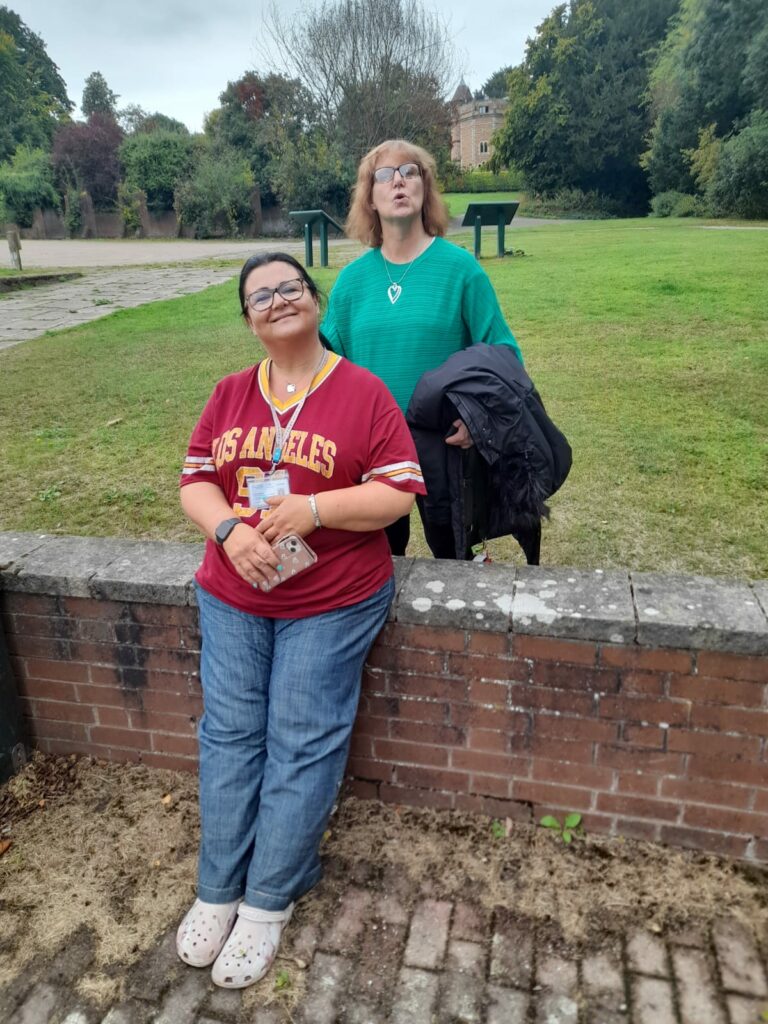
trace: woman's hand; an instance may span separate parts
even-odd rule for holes
[[[474,443],[466,425],[461,419],[458,419],[451,424],[456,428],[456,432],[445,439],[446,444],[459,447],[465,449],[472,447]]]
[[[280,538],[289,534],[296,534],[301,537],[305,537],[315,529],[312,512],[307,495],[299,494],[292,494],[272,497],[266,499],[270,507],[270,513],[257,524],[256,531],[271,544]]]
[[[231,532],[223,545],[225,553],[240,576],[248,583],[254,586],[260,586],[268,581],[271,585],[281,580],[276,570],[280,560],[268,542],[259,531],[244,523],[239,523]]]

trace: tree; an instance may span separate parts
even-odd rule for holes
[[[444,101],[456,79],[454,51],[448,30],[438,14],[426,11],[418,0],[321,0],[318,6],[282,17],[274,7],[265,24],[272,49],[293,78],[299,79],[314,98],[328,142],[338,140],[345,159],[356,162],[365,151],[386,138],[403,136],[430,146],[449,144],[447,109]]]
[[[89,119],[95,114],[109,116],[114,120],[118,119],[116,105],[119,97],[110,89],[103,75],[98,71],[94,71],[86,78],[81,103],[81,109],[84,116]]]
[[[717,166],[707,188],[707,198],[715,216],[734,216],[756,219],[768,218],[768,112],[760,110],[752,114],[745,128],[723,144]]]
[[[646,210],[649,191],[640,163],[649,118],[641,102],[647,85],[649,51],[662,40],[678,0],[647,0],[640,6],[628,6],[620,0],[572,0],[569,9],[562,3],[538,26],[536,38],[528,41],[524,63],[508,74],[509,102],[504,127],[497,133],[491,165],[495,170],[512,163],[521,169],[533,191],[549,194],[564,188],[594,191],[622,202],[627,210]]]
[[[119,152],[120,160],[124,170],[124,185],[129,190],[140,190],[145,193],[148,207],[154,210],[172,210],[174,203],[174,192],[180,182],[191,175],[195,161],[195,141],[190,135],[175,131],[159,130],[154,132],[140,132],[124,139]]]
[[[236,237],[245,230],[253,214],[251,203],[254,185],[254,179],[247,160],[237,151],[210,148],[201,158],[192,176],[178,186],[175,196],[175,207],[180,223],[194,225],[196,237],[208,237],[220,234]]]
[[[0,207],[4,207],[8,217],[21,227],[28,227],[32,225],[34,211],[37,207],[59,208],[59,198],[53,186],[53,173],[48,153],[41,149],[32,149],[22,144],[16,151],[12,159],[6,163],[0,165]]]
[[[513,68],[511,65],[500,69],[492,74],[481,88],[475,95],[476,100],[484,97],[493,98],[505,98],[508,94],[508,87],[507,83],[508,77]]]
[[[147,133],[158,131],[170,131],[182,134],[189,135],[189,131],[185,124],[171,117],[160,112],[149,113],[138,104],[130,104],[117,112],[117,119],[120,126],[127,135],[136,134],[140,132]]]
[[[58,126],[68,118],[73,106],[67,95],[65,85],[56,66],[47,54],[43,40],[29,29],[14,12],[3,5],[0,9],[0,135],[0,161],[8,159],[20,144],[47,149]]]
[[[53,162],[59,184],[63,188],[70,188],[89,193],[96,209],[111,209],[115,203],[120,175],[118,152],[123,135],[115,120],[109,115],[93,113],[87,123],[73,122],[59,129],[53,144]]]

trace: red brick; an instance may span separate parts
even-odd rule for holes
[[[514,734],[528,731],[530,717],[527,713],[515,711],[501,706],[491,707],[486,707],[475,704],[468,704],[450,703],[450,717],[452,722],[458,725],[490,729]]]
[[[11,670],[15,679],[20,682],[26,678],[26,660],[18,657],[10,657]]]
[[[754,682],[709,678],[701,676],[682,676],[672,675],[669,684],[669,696],[692,700],[698,703],[703,702],[725,704],[736,706],[762,708],[765,702],[765,686]]]
[[[684,755],[664,753],[650,750],[630,748],[623,746],[607,744],[599,744],[596,751],[596,762],[602,764],[622,770],[640,770],[647,772],[668,775],[683,775],[685,770],[685,760]]]
[[[398,715],[399,719],[411,722],[420,722],[434,724],[442,724],[448,721],[449,715],[449,705],[445,703],[426,700],[412,699],[400,699]]]
[[[196,737],[166,733],[152,732],[151,736],[152,750],[158,753],[178,754],[184,756],[196,756],[198,751],[198,745]]]
[[[50,595],[15,592],[10,592],[5,595],[5,601],[11,611],[21,614],[45,616],[59,615],[60,611],[59,601],[58,597]]]
[[[105,643],[112,644],[116,642],[117,638],[115,631],[115,623],[110,620],[100,620],[87,619],[74,621],[74,637],[79,640],[100,643]]]
[[[67,615],[79,621],[89,619],[103,620],[107,619],[118,620],[124,616],[128,606],[124,603],[105,600],[67,596],[60,599],[62,611]]]
[[[530,802],[536,804],[546,804],[554,808],[566,809],[570,811],[584,811],[590,809],[592,802],[592,793],[590,789],[571,787],[567,785],[546,783],[519,779],[513,781],[512,795],[514,799]]]
[[[467,679],[494,679],[504,681],[510,680],[524,682],[528,680],[529,672],[528,664],[524,660],[510,657],[467,654],[448,654],[448,673]]]
[[[437,725],[430,722],[404,722],[399,719],[390,723],[389,734],[394,739],[405,739],[415,743],[433,743],[439,746],[446,746],[463,745],[467,739],[463,730],[451,725]]]
[[[43,753],[66,755],[71,754],[82,755],[93,754],[93,756],[97,756],[91,744],[84,740],[76,741],[55,738],[39,737],[37,741],[37,746]]]
[[[754,809],[757,813],[768,814],[768,790],[762,789],[755,792]]]
[[[115,687],[120,685],[120,678],[119,669],[114,666],[89,665],[88,670],[88,675],[90,683],[96,686]]]
[[[711,779],[728,783],[738,783],[763,787],[768,785],[768,764],[765,763],[733,760],[722,757],[710,757],[703,754],[689,756],[687,772],[688,776],[693,779]]]
[[[722,652],[702,651],[697,654],[697,668],[700,675],[705,676],[722,677],[739,680],[750,680],[761,683],[768,683],[768,658],[762,657],[744,656]]]
[[[615,740],[618,734],[617,724],[613,722],[539,713],[533,716],[533,729],[536,736],[542,737],[547,736],[567,740],[586,740],[598,742],[609,742]]]
[[[623,695],[618,697],[608,696],[601,696],[599,713],[602,717],[636,723],[647,722],[658,723],[665,722],[671,725],[684,725],[688,723],[690,707],[688,701],[654,700]]]
[[[175,771],[196,772],[198,767],[197,757],[186,757],[178,755],[153,752],[142,752],[141,759],[141,763],[150,767]]]
[[[179,626],[180,645],[185,648],[199,651],[201,646],[201,635],[199,630],[196,626],[192,627]]]
[[[25,636],[43,636],[60,637],[64,639],[70,639],[76,626],[72,619],[61,616],[32,616],[17,614],[11,617],[11,625],[8,631]]]
[[[709,757],[721,757],[752,760],[756,761],[759,757],[761,742],[757,737],[730,736],[712,732],[693,732],[686,730],[669,729],[668,734],[668,751],[673,752],[684,752],[700,754]]]
[[[601,665],[657,672],[668,672],[689,673],[692,667],[693,659],[691,652],[648,648],[617,646],[602,644],[600,650],[599,659]]]
[[[532,680],[535,685],[563,689],[576,689],[582,692],[594,692],[615,693],[618,689],[618,671],[610,669],[590,669],[577,666],[556,664],[549,662],[534,662],[532,672]]]
[[[149,689],[139,692],[140,706],[149,711],[165,712],[184,715],[199,719],[203,711],[203,702],[200,693],[174,694]]]
[[[748,809],[753,791],[752,788],[685,779],[662,778],[660,792],[663,797],[680,800],[685,803],[701,803],[709,805],[713,804],[744,810]],[[755,807],[758,812],[762,809]]]
[[[355,734],[362,734],[370,737],[377,736],[388,737],[390,730],[389,719],[373,717],[363,712],[358,715],[355,725]]]
[[[610,769],[600,766],[585,764],[570,764],[564,765],[561,761],[538,758],[534,758],[532,764],[532,775],[534,780],[557,783],[562,782],[570,785],[608,791],[612,785],[614,772]]]
[[[151,750],[151,742],[149,734],[135,729],[121,729],[112,727],[92,726],[90,734],[91,743],[106,746],[127,748],[141,750]]]
[[[87,680],[87,668],[84,664],[71,662],[37,659],[26,659],[26,674],[28,678],[49,679],[75,682]]]
[[[470,780],[470,792],[476,794],[504,799],[509,798],[512,783],[511,779],[495,775],[472,774]]]
[[[454,804],[454,797],[452,793],[444,793],[428,789],[415,789],[382,783],[379,788],[379,798],[385,803],[426,808],[451,809]]]
[[[659,791],[660,777],[656,775],[648,775],[641,772],[617,772],[617,792],[646,796],[656,796]]]
[[[661,826],[658,822],[654,822],[637,819],[617,817],[615,820],[615,832],[626,837],[642,841],[658,841]]]
[[[768,734],[768,711],[747,710],[728,707],[709,705],[693,705],[691,724],[694,728],[713,729],[728,733],[738,733],[752,736],[763,737]]]
[[[598,793],[597,798],[597,806],[598,810],[619,815],[669,821],[676,821],[679,816],[680,805],[676,803],[624,794]]]
[[[443,699],[466,700],[468,686],[467,681],[447,678],[443,676],[413,675],[392,675],[390,688],[393,695],[405,695],[425,697],[435,699]]]
[[[594,759],[593,755],[594,745],[591,741],[568,740],[550,736],[534,735],[528,744],[531,754],[535,757],[542,757],[546,759],[554,759],[570,763],[592,764]]]
[[[397,698],[368,695],[364,699],[363,704],[367,713],[376,717],[389,718],[393,718],[399,716],[399,708],[400,702]]]
[[[635,747],[645,747],[656,750],[663,750],[666,742],[666,730],[656,727],[623,725],[621,729],[621,738],[623,742]]]
[[[513,775],[521,775],[525,777],[529,776],[529,762],[527,758],[516,757],[468,750],[455,749],[451,751],[451,764],[452,768],[485,774],[495,774],[507,777]]]
[[[130,728],[131,724],[129,714],[125,709],[118,707],[99,707],[95,709],[96,717],[99,725],[121,728]]]
[[[724,856],[740,859],[745,857],[749,841],[747,837],[738,837],[681,826],[662,825],[660,832],[660,840],[668,844],[702,850]]]
[[[356,757],[350,757],[347,768],[347,770],[352,776],[368,780],[385,781],[390,781],[394,775],[394,766],[371,759]]]
[[[137,706],[139,701],[139,694],[134,692],[121,690],[118,686],[94,686],[86,684],[78,684],[76,688],[78,700],[83,703],[90,704],[97,706],[126,707]]]
[[[193,645],[182,643],[181,633],[178,626],[144,624],[134,624],[134,628],[130,631],[130,635],[124,639],[120,636],[120,630],[118,629],[118,637],[123,642],[131,642],[143,648],[153,648],[160,647],[172,650],[181,649],[199,654],[199,644]]]
[[[183,626],[192,629],[197,629],[198,616],[197,609],[189,606],[179,606],[137,603],[126,606],[130,609],[131,618],[140,624],[167,625]]]
[[[760,863],[768,862],[768,839],[759,839],[754,842],[752,850],[752,858],[756,861]]]
[[[407,787],[429,788],[454,792],[467,792],[469,787],[469,775],[464,772],[441,770],[412,766],[397,766],[396,771],[396,782]]]
[[[513,650],[516,656],[529,659],[571,664],[592,667],[596,665],[597,659],[597,645],[593,643],[534,636],[518,635],[513,638]]]
[[[509,750],[509,743],[508,734],[503,731],[498,731],[483,729],[473,728],[468,731],[468,747],[473,750],[489,751],[494,752],[505,752]]]
[[[502,799],[475,794],[454,794],[453,805],[456,810],[502,819],[508,817],[514,821],[530,824],[532,820],[530,804],[508,799]]]
[[[192,685],[198,680],[193,673],[154,670],[150,671],[142,667],[131,668],[126,667],[121,669],[121,678],[125,686],[134,686],[140,689],[151,686],[151,688],[177,694],[188,694]]]
[[[751,835],[764,837],[768,836],[768,815],[764,815],[699,804],[690,804],[685,807],[683,821],[685,825],[727,833]]]
[[[437,675],[441,674],[444,670],[446,657],[451,657],[440,653],[432,653],[408,648],[376,646],[371,651],[368,658],[368,664],[373,667],[391,670],[395,672],[408,672]]]
[[[78,702],[78,689],[73,683],[53,680],[30,679],[19,682],[18,688],[19,694],[35,699],[46,699],[55,701]]]
[[[126,653],[125,649],[114,643],[98,643],[82,641],[70,641],[70,649],[72,658],[90,665],[102,664],[111,666],[123,664]],[[132,665],[136,662],[135,653],[129,649],[128,657]]]
[[[511,653],[513,641],[509,634],[503,633],[477,632],[470,632],[468,635],[467,650],[473,654],[504,655]]]
[[[89,728],[86,724],[73,722],[55,722],[43,720],[28,720],[31,731],[35,737],[42,738],[67,740],[71,742],[84,743],[89,742]]]
[[[619,679],[619,690],[621,694],[640,694],[662,696],[664,691],[664,685],[665,677],[658,673],[629,670],[620,672]]]
[[[440,652],[449,651],[463,651],[465,646],[465,634],[450,627],[442,628],[394,623],[388,623],[377,641],[388,646],[414,648],[423,650]]]
[[[139,665],[144,669],[152,671],[187,672],[196,672],[199,667],[199,656],[196,652],[181,650],[161,649],[137,647]]]
[[[493,682],[485,680],[474,679],[470,682],[469,689],[469,699],[471,701],[483,704],[490,704],[502,706],[506,705],[509,692],[509,684],[505,682]]]
[[[552,689],[532,686],[527,684],[513,684],[510,688],[510,706],[515,707],[524,707],[536,710],[549,710],[571,715],[575,714],[584,717],[590,717],[595,715],[597,706],[595,695],[579,693],[575,691]]]
[[[369,758],[373,757],[373,740],[371,736],[363,734],[356,730],[352,736],[350,744],[350,756],[355,757]]]
[[[69,702],[61,702],[46,700],[33,700],[22,698],[20,702],[23,711],[32,719],[61,722],[77,722],[90,724],[95,721],[93,710],[90,706]]]
[[[72,654],[70,641],[52,637],[32,637],[9,633],[6,637],[8,653],[27,658],[39,658],[55,660],[69,660]]]
[[[346,778],[343,792],[345,797],[350,795],[363,800],[378,800],[379,796],[379,785],[378,783],[361,780]]]
[[[197,724],[195,716],[181,713],[163,712],[142,706],[130,710],[131,727],[142,730],[177,733],[183,735],[195,735]]]
[[[433,746],[421,743],[410,743],[377,738],[374,743],[374,757],[380,760],[429,766],[447,766],[449,760],[448,751],[445,747]]]

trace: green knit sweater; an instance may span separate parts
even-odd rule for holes
[[[421,374],[442,364],[452,354],[474,343],[511,344],[522,362],[521,352],[502,314],[495,292],[484,270],[470,253],[439,237],[408,268],[385,261],[379,249],[372,249],[341,270],[331,293],[328,308],[321,329],[334,351],[365,367],[384,381],[404,412]],[[390,300],[388,290],[392,281],[403,289],[393,304]]]

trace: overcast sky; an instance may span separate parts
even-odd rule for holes
[[[183,121],[193,131],[201,131],[204,114],[218,106],[218,97],[228,83],[250,69],[265,70],[254,47],[262,32],[262,15],[269,5],[265,0],[75,0],[1,0],[44,40],[49,56],[58,65],[71,99],[79,105],[86,76],[96,69],[103,74],[112,90],[119,95],[118,105],[138,104],[150,112],[159,111]],[[451,30],[462,59],[465,80],[472,90],[478,89],[495,70],[522,61],[526,40],[555,5],[557,0],[489,0],[475,4],[468,0],[440,0],[439,9]],[[281,0],[277,6],[284,15],[303,6],[293,0]]]

